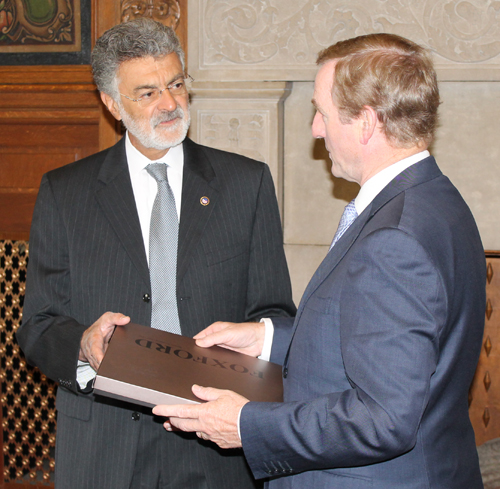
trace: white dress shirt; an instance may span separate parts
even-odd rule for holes
[[[160,162],[168,165],[167,174],[170,186],[174,195],[178,217],[180,218],[183,173],[184,159],[182,144],[172,147],[160,160],[150,160],[131,144],[128,131],[125,136],[125,147],[128,167],[130,175],[134,197],[138,214],[147,258],[149,264],[149,232],[152,209],[157,192],[157,182],[146,170],[147,164]],[[86,362],[78,361],[77,374],[77,381],[81,389],[85,388],[90,380],[95,378],[97,372]]]

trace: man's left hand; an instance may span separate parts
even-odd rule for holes
[[[215,443],[222,448],[238,448],[242,446],[238,431],[238,418],[241,409],[249,400],[232,391],[193,385],[192,390],[196,397],[209,402],[195,405],[159,405],[152,410],[155,415],[164,416],[170,419],[163,424],[167,431],[172,431],[172,427],[189,432],[196,432],[198,437]]]

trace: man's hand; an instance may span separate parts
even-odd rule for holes
[[[265,327],[264,323],[243,323],[215,322],[194,336],[197,345],[201,347],[208,347],[216,345],[255,357],[261,355],[264,343],[265,331]]]
[[[249,400],[231,391],[193,385],[192,390],[197,397],[210,402],[194,405],[160,405],[153,408],[153,414],[170,418],[163,425],[168,432],[174,427],[183,431],[196,432],[197,436],[205,440],[210,440],[222,448],[241,448],[241,442],[238,432],[238,418],[241,409]]]
[[[119,313],[106,312],[91,326],[83,333],[80,346],[79,360],[89,363],[92,368],[97,371],[106,351],[109,341],[116,326],[123,326],[130,322],[130,317],[124,315]]]

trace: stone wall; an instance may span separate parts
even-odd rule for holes
[[[188,72],[195,77],[191,137],[201,143],[235,151],[268,162],[274,177],[283,219],[285,246],[294,288],[294,297],[298,301],[311,275],[326,253],[344,206],[358,191],[357,186],[331,176],[329,161],[322,142],[313,140],[310,127],[314,113],[311,102],[318,50],[342,39],[372,32],[390,32],[405,36],[431,49],[434,54],[441,90],[440,126],[431,151],[436,157],[440,166],[460,190],[475,215],[486,249],[500,249],[500,174],[498,162],[500,149],[500,1],[494,0],[188,0]]]

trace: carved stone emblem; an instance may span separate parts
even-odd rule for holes
[[[267,155],[261,152],[267,148],[266,135],[266,127],[269,123],[266,112],[257,113],[254,111],[250,112],[218,111],[216,113],[208,111],[200,111],[201,133],[201,141],[205,144],[218,148],[242,154],[260,161],[265,161]]]

